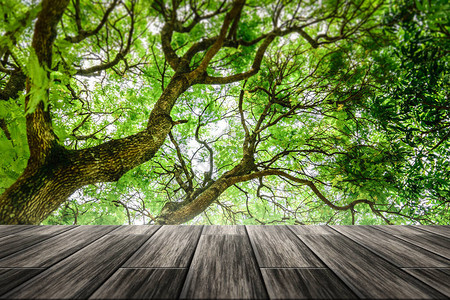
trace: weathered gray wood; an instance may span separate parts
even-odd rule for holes
[[[146,268],[136,269],[120,269],[109,278],[89,299],[175,299],[179,296],[186,275],[187,269],[183,268],[175,269],[156,269]]]
[[[420,281],[394,266],[365,248],[355,243],[351,240],[326,226],[289,226],[309,248],[313,250],[316,255],[349,287],[361,298],[381,299],[392,298],[409,299],[417,298],[430,299],[436,298],[441,299],[445,296],[431,288]]]
[[[246,235],[245,226],[243,225],[205,225],[202,232],[202,235],[222,235],[226,234],[239,235]]]
[[[418,229],[423,230],[437,234],[441,235],[445,237],[450,238],[450,225],[443,225],[437,226],[431,225],[427,226],[419,225],[412,226]]]
[[[157,225],[122,225],[124,226],[119,226],[116,230],[109,232],[108,235],[148,235],[150,236],[154,234],[161,226]]]
[[[381,230],[425,249],[440,255],[450,260],[450,239],[446,238],[442,236],[415,228],[410,226],[393,225],[391,226],[372,226],[375,228]]]
[[[235,235],[202,235],[200,240],[191,265],[180,298],[210,299],[262,299],[267,298],[266,292],[261,275],[259,271],[247,236]]]
[[[421,269],[405,269],[403,270],[412,275],[422,281],[431,286],[445,295],[450,299],[450,269],[442,269],[425,268]]]
[[[331,227],[346,236],[384,258],[398,267],[450,267],[450,261],[440,256],[384,232],[368,226],[338,226],[331,226]]]
[[[9,255],[20,251],[29,247],[33,245],[41,242],[61,233],[75,228],[75,226],[34,226],[29,229],[17,232],[17,233],[0,238],[0,258],[3,258]]]
[[[8,236],[9,235],[24,231],[24,230],[35,227],[39,227],[38,226],[32,225],[0,225],[0,237]]]
[[[74,299],[87,298],[127,260],[143,243],[148,240],[149,236],[145,235],[106,235],[72,255],[63,260],[24,283],[14,289],[0,298],[5,299]]]
[[[27,267],[31,268],[36,267],[48,267],[81,249],[85,246],[113,230],[118,228],[118,226],[80,226],[48,239],[16,253],[0,260],[0,267]]]
[[[4,268],[0,268],[0,296],[4,294],[14,288],[36,275],[44,270],[38,268],[34,269],[30,268],[24,269]]]
[[[330,269],[316,268],[305,268],[301,269],[291,268],[278,269],[266,268],[261,270],[269,295],[270,299],[357,299],[357,297]]]
[[[258,263],[259,267],[271,267],[275,268],[288,267],[323,267],[323,264],[302,241],[301,241],[285,226],[247,226],[248,234],[254,250]]]
[[[11,253],[0,261],[0,298],[86,298],[90,296],[94,298],[176,298],[180,295],[184,298],[265,298],[269,296],[276,299],[291,298],[342,298],[351,297],[350,289],[358,296],[364,298],[449,298],[450,268],[429,268],[437,266],[449,266],[450,240],[446,235],[444,227],[400,226],[359,226],[352,227],[332,226],[257,226],[81,226],[77,227],[47,226],[0,226],[0,232],[5,234],[0,240],[0,256]],[[252,248],[256,249],[261,268],[259,268]],[[398,266],[410,266],[401,270]],[[36,266],[47,266],[40,269]]]
[[[194,253],[202,228],[201,226],[184,226],[166,225],[156,232],[147,243],[132,256],[124,265],[124,267],[134,268],[139,267],[160,267],[164,268],[177,267],[187,267]]]

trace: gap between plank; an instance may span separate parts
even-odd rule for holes
[[[449,238],[449,236],[447,236],[439,232],[434,231],[426,229],[428,228],[426,227],[422,227],[427,225],[416,225],[412,226],[413,229],[417,229],[424,232],[425,233],[429,234],[430,233],[447,238],[448,240]],[[440,226],[438,225],[431,225],[434,226]]]
[[[265,286],[264,287],[267,297],[269,297],[269,294],[268,289],[264,280],[264,278],[262,274],[261,269],[255,249],[253,242],[250,238],[249,233],[248,235],[247,225],[244,225],[245,234],[249,243],[251,250],[252,256],[255,261],[257,268],[256,268],[263,286]]]
[[[117,269],[150,269],[148,270],[153,269],[182,269],[180,270],[184,269],[188,269],[189,268],[181,267],[120,267]]]
[[[310,269],[314,270],[316,269],[323,270],[327,270],[330,268],[324,267],[258,267],[261,269]]]
[[[63,231],[54,233],[51,236],[49,233],[49,237],[45,238],[42,240],[32,244],[24,248],[14,252],[0,259],[1,260],[8,258],[13,255],[17,255],[16,254],[29,249],[29,248],[34,247],[48,240],[64,233],[69,232],[72,230],[73,230],[79,226],[80,225],[68,225],[73,227],[68,229],[68,230]],[[19,235],[23,232],[28,230],[28,228],[23,230],[18,232],[19,233],[14,233],[0,238],[2,238],[2,239],[11,235]],[[39,226],[41,225],[37,225],[35,226]],[[16,225],[19,226],[21,225]],[[50,226],[52,225],[47,225]]]
[[[7,269],[5,270],[15,269],[19,270],[36,269],[40,269],[44,270],[49,268],[47,267],[0,267],[0,270]]]
[[[446,269],[450,270],[450,266],[448,267],[403,267],[399,269],[437,269],[439,270],[441,269],[448,270]]]
[[[144,241],[143,242],[140,246],[126,258],[122,264],[122,265],[128,261],[131,257],[132,256],[149,241],[162,227],[161,225],[160,227],[155,230],[151,235],[149,235],[148,239]],[[121,267],[119,267],[121,266],[117,267],[115,271],[110,274],[112,275],[108,277],[100,284],[98,286],[94,291],[85,298],[88,299],[89,299],[98,289],[102,287],[104,283],[108,281]],[[111,233],[119,229],[120,227],[119,225],[118,228],[108,233]]]
[[[372,226],[372,228],[374,228],[379,231],[384,232],[382,233],[388,234],[396,238],[413,245],[420,248],[424,250],[432,253],[448,260],[448,258],[430,249],[427,249],[420,245],[413,242],[414,241],[409,241],[400,236],[394,235],[393,233],[384,231],[385,230],[380,229],[376,226]],[[429,232],[428,233],[433,235],[430,236],[436,235],[435,233]],[[438,235],[436,236],[438,237],[442,237],[444,236]],[[445,236],[444,238],[448,240],[447,236],[446,238]],[[380,224],[379,226],[381,226]],[[388,224],[387,226],[389,226]]]
[[[385,257],[381,255],[375,250],[368,247],[349,237],[338,231],[330,226],[326,225],[326,226],[345,238],[349,239],[352,242],[364,248],[376,256],[377,256],[391,265],[398,269],[408,277],[408,276],[418,280],[419,281],[423,284],[429,287],[437,292],[442,294],[441,292],[432,286],[405,271],[404,269],[421,269],[419,268],[413,268],[415,267],[409,268],[403,268],[397,265],[390,261]],[[387,232],[381,231],[383,230],[378,229],[378,230],[395,238],[405,241],[406,240],[401,239],[401,238]],[[422,249],[437,255],[437,254],[421,247],[420,248]],[[420,246],[414,244],[410,242],[408,242],[408,243],[418,247]],[[435,269],[437,268],[432,268]]]
[[[288,229],[306,246],[314,255],[320,261],[327,267],[326,269],[330,270],[343,284],[359,298],[362,299],[366,299],[366,298],[351,282],[347,281],[345,277],[343,277],[338,273],[337,273],[327,264],[310,248],[309,247],[300,237],[300,236],[291,229],[290,226],[287,226]],[[331,228],[330,226],[326,225],[321,225],[326,227]]]
[[[182,285],[177,296],[177,298],[178,300],[181,296],[183,292],[188,276],[190,276],[191,265],[196,252],[197,252],[199,242],[205,230],[205,226],[201,224],[202,228],[197,238],[197,241],[195,247],[193,252],[192,250],[192,254],[188,262],[187,267],[187,271],[182,282]]]

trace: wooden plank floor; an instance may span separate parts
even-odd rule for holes
[[[162,226],[0,226],[0,299],[360,299],[450,299],[450,226]]]

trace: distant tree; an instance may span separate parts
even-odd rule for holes
[[[112,0],[108,1],[62,0],[44,0],[37,5],[14,0],[1,0],[0,81],[0,148],[3,158],[0,167],[0,224],[117,224],[142,222],[148,224],[210,223],[223,224],[305,224],[449,223],[448,173],[449,169],[447,64],[448,17],[439,12],[448,4],[439,3],[439,8],[414,3],[390,4],[379,1],[350,0],[294,1],[235,0],[161,1]],[[421,21],[431,25],[426,31],[420,29]],[[408,107],[419,111],[419,119]],[[421,181],[428,185],[414,188]],[[410,14],[400,15],[412,7]]]

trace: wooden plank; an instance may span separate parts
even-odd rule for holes
[[[118,228],[118,226],[97,226],[80,226],[48,239],[16,253],[0,260],[0,267],[26,267],[30,268],[39,267],[48,267],[74,253],[90,243],[110,232],[113,230]]]
[[[133,268],[145,267],[149,268],[156,267],[166,268],[177,267],[188,267],[196,247],[202,228],[201,226],[184,226],[166,225],[157,231],[155,235],[124,264],[124,267]]]
[[[106,235],[44,271],[31,279],[22,284],[0,298],[13,299],[72,299],[87,298],[99,287],[141,246],[148,240],[149,236],[145,235]]]
[[[180,298],[211,299],[264,299],[268,297],[260,274],[247,236],[235,235],[202,235],[200,240],[191,265]]]
[[[419,269],[414,269],[409,268],[403,270],[439,291],[450,299],[450,269],[425,268]]]
[[[14,234],[6,236],[0,239],[0,258],[3,258],[7,256],[20,251],[50,238],[61,233],[75,228],[77,226],[59,226],[34,226],[26,230],[20,231]]]
[[[35,225],[0,225],[0,238],[6,236],[20,232],[30,228],[37,227],[39,227]]]
[[[151,236],[162,226],[158,225],[122,225],[124,226],[119,226],[116,230],[109,232],[108,235],[147,235]]]
[[[243,225],[205,225],[202,232],[202,235],[222,235],[226,234],[239,235],[246,235],[245,226]]]
[[[390,226],[372,226],[375,228],[383,231],[393,235],[401,239],[416,245],[430,251],[440,255],[450,260],[450,239],[444,237],[440,235],[435,234],[420,230],[410,226],[392,225]]]
[[[394,266],[370,251],[330,228],[326,226],[289,226],[308,247],[313,250],[316,255],[349,287],[361,298],[382,299],[386,299],[386,297],[407,299],[418,298],[428,299],[437,298],[441,299],[445,296],[408,274]]]
[[[181,291],[187,271],[185,268],[173,269],[162,269],[142,268],[138,269],[126,268],[122,268],[112,275],[89,299],[177,299]]]
[[[0,268],[0,296],[4,294],[14,288],[36,275],[45,269],[39,268],[16,269],[12,268]]]
[[[259,267],[270,267],[274,268],[289,267],[324,267],[323,263],[319,260],[305,244],[301,241],[285,226],[246,226],[251,243],[255,252]]]
[[[433,225],[426,226],[420,225],[413,225],[413,227],[419,229],[427,231],[444,236],[445,237],[450,238],[450,226],[448,225],[441,225],[437,226]]]
[[[322,268],[305,268],[301,269],[297,268],[279,269],[266,268],[261,270],[269,295],[270,299],[357,299],[357,297],[331,270]]]
[[[391,235],[368,226],[341,226],[330,226],[334,229],[361,245],[382,257],[398,267],[450,267],[450,261],[440,256]]]

